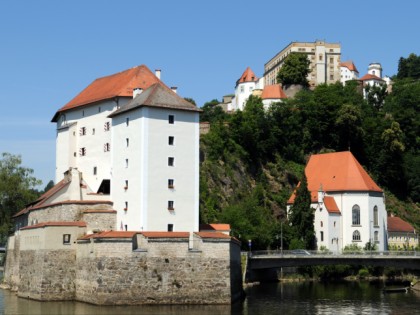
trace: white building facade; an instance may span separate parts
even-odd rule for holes
[[[92,190],[93,194],[108,195],[117,213],[117,229],[135,231],[198,231],[199,173],[199,109],[179,96],[160,81],[160,71],[153,74],[146,66],[142,65],[119,73],[96,80],[71,101],[57,112],[52,121],[57,123],[56,156],[56,182],[61,180],[64,172],[70,168],[76,168],[82,173],[83,179]]]
[[[339,252],[347,246],[356,245],[361,248],[365,247],[367,243],[374,244],[379,251],[387,250],[387,215],[383,191],[378,187],[350,152],[338,152],[334,153],[320,154],[311,156],[305,170],[308,182],[308,189],[311,193],[312,207],[315,211],[315,219],[314,224],[318,250],[322,247],[334,252]],[[288,201],[288,211],[294,202],[294,193]]]

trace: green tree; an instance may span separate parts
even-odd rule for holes
[[[306,249],[312,250],[316,248],[316,242],[314,226],[314,221],[315,215],[314,210],[311,206],[311,196],[307,184],[307,180],[306,175],[304,175],[296,191],[296,196],[293,204],[291,208],[290,207],[289,220],[295,231],[296,238],[301,240],[304,242]]]
[[[51,179],[45,187],[43,191],[43,193],[47,192],[49,190],[53,187],[54,187],[54,181],[52,180]]]
[[[187,97],[184,98],[184,99],[194,105],[196,105],[196,103],[194,99]]]
[[[365,87],[366,99],[368,103],[368,104],[372,106],[378,110],[381,110],[385,102],[385,100],[388,94],[387,90],[387,86],[386,84],[382,84],[380,85],[373,85],[375,86],[368,85]]]
[[[228,116],[220,106],[217,106],[221,103],[216,99],[214,99],[210,101],[205,103],[201,108],[203,112],[200,115],[200,121],[204,122],[208,122],[212,124],[216,122],[224,121],[226,120]]]
[[[35,200],[39,195],[36,186],[40,185],[41,181],[32,176],[34,170],[21,166],[21,157],[7,153],[2,153],[2,158],[0,161],[0,242],[4,244],[7,237],[13,230],[12,216],[25,207],[25,205]]]
[[[349,104],[345,104],[338,110],[337,117],[335,123],[337,127],[337,132],[339,136],[339,145],[338,149],[343,150],[350,149],[353,145],[355,146],[360,143],[364,132],[362,126],[362,112],[360,107],[353,105]]]
[[[277,81],[283,85],[294,84],[298,84],[308,88],[309,84],[307,78],[310,71],[309,66],[310,66],[310,62],[306,54],[298,53],[292,53],[288,55],[284,61],[283,65],[280,69],[277,75]]]
[[[420,79],[420,56],[415,55],[417,54],[411,53],[408,58],[405,58],[401,57],[399,61],[397,78],[399,79],[410,78],[416,79]]]

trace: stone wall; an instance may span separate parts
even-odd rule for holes
[[[29,250],[21,251],[20,256],[20,282],[18,286],[18,296],[38,300],[48,301],[51,300],[73,300],[75,296],[75,287],[74,283],[75,277],[75,272],[76,250]]]
[[[83,213],[82,221],[86,222],[87,226],[87,231],[93,231],[116,230],[116,211],[114,212],[99,212],[90,211],[92,212],[87,212]]]
[[[6,287],[11,289],[13,291],[17,291],[19,283],[19,277],[20,255],[20,240],[19,235],[9,237],[7,245],[6,259],[4,271],[4,277],[3,281]]]
[[[148,245],[132,251],[132,243],[122,240],[103,241],[94,244],[87,242],[79,243],[80,248],[77,260],[76,275],[76,300],[97,304],[112,305],[159,304],[230,304],[232,300],[240,297],[242,293],[242,284],[240,264],[240,252],[239,245],[228,239],[213,241],[203,241],[200,251],[193,251],[188,249],[188,240],[149,240]]]

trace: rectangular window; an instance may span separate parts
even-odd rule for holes
[[[95,128],[93,128],[92,131],[92,135],[95,135]]]
[[[125,180],[125,184],[124,189],[127,190],[128,188],[128,180]]]
[[[174,188],[174,179],[168,179],[168,188]]]
[[[126,138],[126,147],[129,147],[129,138]]]
[[[110,150],[110,143],[105,143],[104,146],[104,152],[109,152]]]
[[[334,75],[332,74],[330,74],[330,80],[334,80]]]
[[[69,234],[63,234],[63,244],[70,244],[71,239],[71,235]]]
[[[170,145],[174,145],[174,137],[173,136],[169,136],[168,140],[168,144]]]
[[[172,200],[168,201],[168,210],[174,210],[174,201],[170,201]]]
[[[129,162],[129,160],[127,159],[125,159],[125,167],[128,168]]]
[[[127,117],[126,120],[126,126],[129,126],[129,117]]]
[[[322,61],[323,59],[323,55],[321,53],[319,56],[319,61]]]
[[[93,167],[93,175],[97,175],[97,167],[95,167],[97,166]]]
[[[168,118],[168,123],[170,124],[174,124],[174,118],[175,120],[174,115],[169,115]]]
[[[331,64],[334,63],[334,58],[332,57],[331,56],[330,61]]]
[[[168,232],[173,232],[173,224],[168,224]]]
[[[82,136],[86,135],[86,127],[81,127],[79,131],[79,135]]]
[[[174,157],[168,157],[168,166],[174,166]]]
[[[324,240],[324,233],[322,230],[320,233],[321,242],[325,241]]]
[[[86,148],[84,147],[82,148],[80,148],[79,151],[79,155],[81,156],[85,156],[86,154]]]
[[[124,211],[127,211],[128,209],[128,203],[129,202],[125,201],[125,206]]]
[[[101,111],[101,107],[99,105],[98,110],[99,114]]]
[[[110,129],[110,122],[105,122],[104,125],[104,131],[109,131]]]

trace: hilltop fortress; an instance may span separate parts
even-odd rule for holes
[[[40,300],[75,300],[98,304],[229,304],[242,295],[242,284],[239,242],[220,230],[225,226],[213,225],[199,232],[199,109],[176,94],[176,88],[168,88],[160,79],[160,70],[153,73],[143,65],[112,75],[97,79],[56,113],[52,120],[57,126],[56,159],[56,185],[38,199],[15,215],[16,231],[8,240],[4,285],[17,292],[18,296]]]

